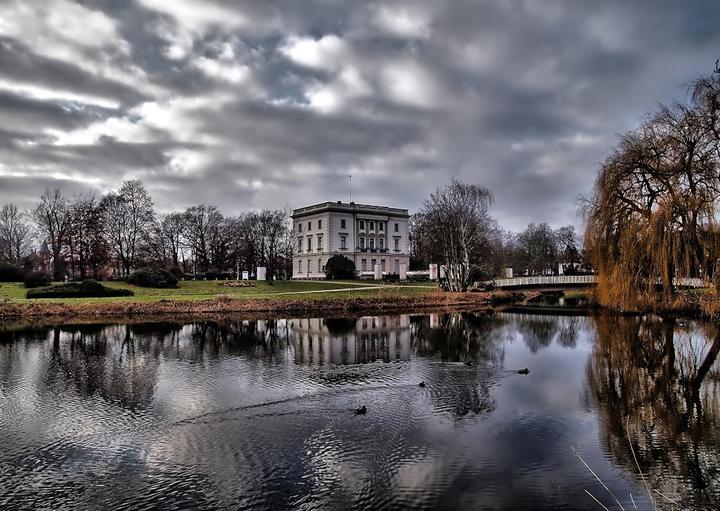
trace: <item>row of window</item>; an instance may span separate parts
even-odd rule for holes
[[[360,268],[362,272],[370,271],[374,271],[375,267],[378,263],[376,259],[370,259],[370,267],[367,266],[369,260],[365,259],[361,259],[361,263]],[[400,272],[400,260],[395,258],[394,263],[394,273],[399,274]],[[386,259],[380,259],[380,270],[385,273],[386,270]]]
[[[377,223],[379,232],[384,232],[384,222],[378,222]],[[346,229],[346,219],[340,219],[340,229]],[[371,231],[375,229],[375,221],[368,221],[368,227]],[[364,231],[365,227],[365,220],[359,220],[359,229]],[[322,229],[322,218],[317,221],[317,229],[320,230]],[[308,232],[312,230],[312,221],[307,221],[307,230]],[[298,232],[303,232],[303,222],[298,222]],[[399,223],[394,223],[394,232],[397,233],[399,232]]]
[[[322,229],[322,219],[318,219],[320,220],[317,220],[317,228],[318,230]],[[307,224],[307,230],[308,232],[312,230],[312,221],[308,221]],[[302,232],[303,230],[303,224],[302,222],[298,222],[298,232]]]
[[[366,248],[366,238],[361,236],[359,239],[359,247],[362,251],[367,248],[373,250],[377,248],[381,250],[385,250],[385,242],[384,238],[378,238],[376,248],[376,238],[372,237],[368,238],[368,245]],[[311,235],[306,238],[306,251],[310,253],[313,249],[313,239]],[[340,250],[347,250],[347,236],[341,234],[340,239]],[[317,235],[317,247],[320,252],[322,250],[323,242],[323,235]],[[302,253],[303,237],[297,237],[298,242],[297,247],[298,253]],[[394,251],[400,251],[400,238],[394,238]]]
[[[359,239],[359,248],[363,251],[366,247],[366,238],[361,236]],[[369,248],[372,250],[376,248],[376,239],[373,237],[369,237]],[[378,244],[377,248],[384,251],[385,247],[384,238],[378,238]],[[400,239],[395,237],[394,242],[394,250],[399,250],[399,245]]]
[[[322,259],[318,257],[317,262],[309,258],[306,263],[302,260],[298,260],[297,274],[303,274],[306,269],[307,274],[322,273],[324,270]],[[363,272],[370,271],[374,271],[375,266],[379,264],[381,272],[385,272],[387,263],[386,259],[380,259],[379,263],[377,259],[369,259],[370,266],[368,268],[368,260],[363,258],[361,261],[360,270]],[[400,260],[395,258],[393,272],[399,275],[400,269]]]
[[[368,221],[368,229],[371,231],[375,230],[375,221]],[[379,232],[384,232],[384,222],[379,222],[378,220],[377,224]],[[365,220],[359,220],[359,229],[364,231],[365,227]],[[394,232],[399,232],[399,223],[394,223]]]
[[[316,273],[315,269],[317,269],[317,273],[323,273],[325,268],[322,263],[322,259],[319,258],[317,261],[317,266],[315,267],[313,260],[309,259],[307,261],[307,274]],[[297,270],[298,274],[302,274],[304,269],[303,260],[298,260],[298,268]]]

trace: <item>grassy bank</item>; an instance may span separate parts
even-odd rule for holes
[[[310,298],[325,299],[326,294],[343,298],[360,295],[369,295],[388,289],[395,289],[404,294],[414,295],[433,291],[435,287],[427,284],[419,285],[406,284],[395,286],[384,286],[376,283],[352,281],[278,281],[273,283],[250,281],[247,287],[232,287],[231,281],[186,281],[180,283],[178,289],[162,289],[138,287],[124,282],[103,282],[105,286],[115,289],[127,289],[133,291],[134,296],[119,298],[47,299],[42,302],[84,303],[116,301],[137,302],[155,302],[163,300],[206,300],[215,298],[290,299],[299,296]],[[0,301],[26,302],[30,301],[25,298],[27,290],[20,283],[1,283],[0,288]]]
[[[192,281],[181,283],[179,289],[159,289],[143,288],[120,282],[106,283],[109,287],[132,290],[135,295],[128,297],[99,298],[25,299],[25,289],[19,284],[0,284],[0,318],[41,317],[64,317],[198,314],[240,312],[249,313],[323,313],[365,310],[369,311],[406,310],[434,307],[481,307],[490,304],[491,295],[487,293],[444,293],[427,284],[379,285],[371,282],[283,281],[272,284],[265,282],[252,282],[249,287],[230,287],[219,281]]]

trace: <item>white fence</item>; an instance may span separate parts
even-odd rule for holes
[[[599,281],[597,275],[580,275],[570,276],[564,275],[562,276],[544,276],[522,277],[507,279],[498,279],[494,280],[494,285],[499,288],[516,287],[535,287],[553,285],[580,285],[595,284]]]
[[[522,277],[507,279],[497,279],[493,281],[495,286],[499,288],[522,287],[535,287],[561,285],[583,285],[596,284],[599,278],[595,275],[577,275],[575,276],[546,276]],[[673,280],[675,285],[681,287],[702,288],[708,285],[702,278],[677,278]]]

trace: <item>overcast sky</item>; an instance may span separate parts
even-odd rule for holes
[[[262,207],[300,207],[314,202],[348,199],[348,174],[352,174],[353,200],[416,209],[433,189],[453,177],[490,188],[495,194],[494,213],[503,226],[517,230],[532,220],[575,224],[577,195],[589,192],[598,167],[621,133],[660,102],[683,96],[692,79],[710,72],[720,52],[720,2],[715,0],[597,1],[428,0],[380,2],[352,0],[126,0],[0,0],[0,201],[30,207],[45,187],[60,188],[71,195],[92,190],[102,193],[131,178],[143,179],[161,213],[200,203],[216,204],[226,214]]]

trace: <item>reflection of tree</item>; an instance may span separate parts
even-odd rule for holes
[[[518,331],[522,336],[525,343],[532,353],[536,353],[542,348],[548,347],[552,342],[559,329],[559,324],[558,319],[554,316],[530,315],[521,315],[516,323]]]
[[[413,342],[417,347],[418,354],[426,356],[438,356],[444,361],[481,361],[497,365],[502,362],[504,354],[498,338],[494,335],[505,320],[495,315],[464,312],[443,314],[439,315],[437,326],[431,327],[430,316],[421,317],[421,321],[415,320],[413,332]]]
[[[119,404],[125,408],[132,409],[147,407],[152,400],[157,377],[159,362],[152,354],[137,351],[128,326],[107,326],[103,328],[71,328],[62,333],[60,328],[53,329],[52,354],[52,362],[49,367],[48,379],[62,378],[72,382],[77,391],[84,395],[98,395],[105,399]]]
[[[324,324],[327,328],[330,334],[336,337],[346,335],[355,331],[357,323],[357,318],[326,318]]]
[[[45,330],[45,339],[50,333],[53,358],[46,376],[48,380],[59,379],[71,382],[77,391],[84,395],[96,395],[130,409],[147,407],[153,398],[161,358],[200,361],[229,355],[248,354],[259,357],[272,356],[285,341],[280,335],[277,321],[208,321],[186,325],[171,322],[139,323],[128,325],[72,325]]]
[[[626,439],[630,437],[641,468],[654,488],[668,495],[680,496],[688,501],[682,504],[692,507],[705,506],[715,507],[719,504],[716,485],[720,463],[720,411],[716,383],[708,378],[714,368],[720,348],[720,333],[714,328],[709,332],[703,332],[693,326],[679,326],[673,321],[602,317],[597,320],[598,341],[587,368],[588,381],[592,394],[598,405],[610,450],[620,461],[632,469],[637,470]],[[681,480],[695,488],[695,495],[687,495]]]

